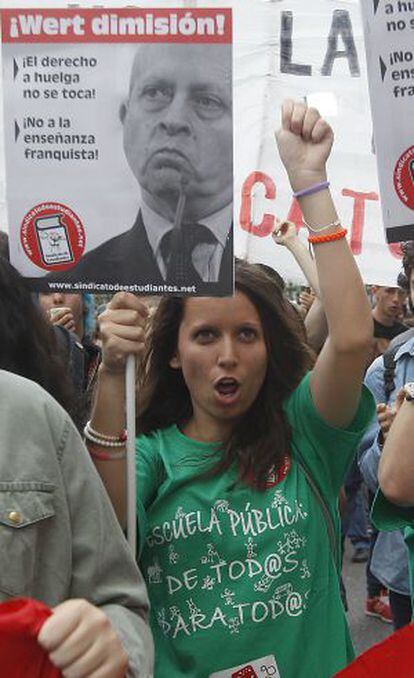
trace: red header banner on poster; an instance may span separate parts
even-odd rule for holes
[[[152,11],[126,8],[114,11],[101,9],[58,10],[48,9],[39,10],[27,9],[5,10],[1,12],[3,42],[16,43],[92,43],[121,42],[129,43],[135,36],[140,42],[215,43],[232,43],[231,9],[197,9],[196,13],[186,9],[156,9]]]

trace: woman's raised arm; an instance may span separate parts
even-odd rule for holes
[[[289,100],[284,102],[282,109],[282,126],[276,136],[280,156],[288,174],[292,188],[298,199],[311,236],[324,239],[314,244],[314,249],[322,302],[326,315],[329,330],[328,339],[323,348],[311,376],[311,390],[315,405],[323,419],[333,426],[346,427],[353,419],[359,400],[363,375],[372,339],[372,320],[370,308],[360,274],[345,238],[328,239],[324,236],[339,235],[341,228],[328,186],[315,190],[327,181],[326,164],[333,144],[333,131],[316,110]]]

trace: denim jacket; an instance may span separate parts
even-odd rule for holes
[[[410,582],[408,566],[408,551],[404,541],[402,532],[397,530],[392,532],[380,532],[374,549],[371,565],[371,570],[381,583],[393,591],[406,595],[410,595]],[[365,434],[362,440],[359,450],[359,462],[361,471],[365,481],[372,492],[376,491],[378,487],[377,473],[381,450],[378,441],[379,427],[376,415]],[[398,349],[395,355],[396,364],[394,378],[395,386],[388,403],[392,405],[400,388],[406,383],[414,380],[414,338],[410,338]],[[382,355],[372,363],[366,374],[365,383],[372,392],[377,403],[387,402],[384,390],[384,367]]]
[[[145,586],[118,523],[104,489],[80,437],[69,417],[49,395],[34,383],[10,373],[0,370],[0,602],[16,596],[33,597],[52,607],[70,598],[84,598],[101,609],[110,619],[129,656],[128,676],[147,678],[152,676],[153,649],[151,635],[147,624],[148,602]]]

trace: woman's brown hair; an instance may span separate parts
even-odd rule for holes
[[[212,469],[209,474],[219,474],[235,464],[239,467],[240,478],[248,478],[259,489],[264,489],[268,472],[273,466],[278,470],[290,452],[291,433],[283,408],[283,403],[296,387],[313,362],[311,353],[305,343],[300,318],[274,280],[256,265],[238,260],[235,271],[235,288],[246,295],[256,308],[262,324],[268,357],[267,372],[261,389],[254,403],[237,424],[228,440],[223,441],[222,459]],[[192,417],[191,397],[180,370],[171,368],[169,364],[177,349],[178,335],[185,308],[185,298],[170,297],[162,300],[153,318],[147,354],[142,366],[137,427],[139,433],[147,434],[155,430],[176,424],[180,427]]]
[[[73,385],[68,375],[65,363],[52,326],[45,318],[39,306],[34,299],[24,279],[6,259],[0,256],[0,369],[12,372],[36,382],[46,390],[64,407],[80,428],[80,419],[79,402],[76,396]]]

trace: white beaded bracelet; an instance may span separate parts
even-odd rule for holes
[[[91,419],[86,424],[85,429],[87,429],[89,433],[101,440],[120,442],[126,442],[126,431],[124,430],[120,435],[116,436],[108,435],[109,434],[104,434],[93,429],[91,425]]]
[[[303,223],[308,229],[310,231],[313,233],[319,233],[327,230],[334,227],[340,227],[341,223],[339,219],[332,222],[325,226],[319,227],[320,228],[315,228],[310,225],[303,219]]]
[[[83,430],[84,436],[87,440],[96,444],[103,447],[113,447],[111,448],[124,447],[125,445],[125,441],[117,440],[108,440],[95,436],[86,425]]]

